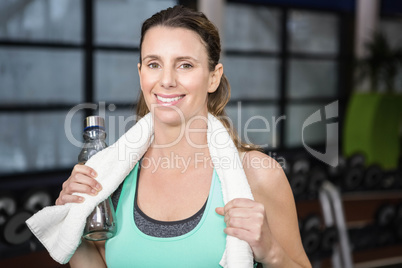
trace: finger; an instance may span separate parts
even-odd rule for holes
[[[85,198],[80,196],[74,195],[69,195],[65,194],[60,196],[59,197],[56,201],[56,205],[63,205],[67,203],[82,203],[85,199]]]
[[[78,173],[74,175],[73,180],[70,184],[75,183],[86,185],[87,185],[94,189],[98,191],[102,190],[102,186],[101,185],[96,179],[89,177],[87,175],[80,173]]]
[[[224,216],[224,207],[217,207],[215,210],[217,214],[222,215],[220,216]]]
[[[248,218],[231,218],[226,221],[227,228],[236,228],[243,229],[248,231],[257,230],[259,227],[259,225],[255,224],[252,219]]]
[[[96,195],[98,194],[98,191],[90,186],[85,184],[75,183],[70,183],[66,190],[65,189],[65,193],[69,195],[73,193],[83,193],[95,196]]]
[[[244,198],[237,198],[232,200],[225,205],[225,212],[233,208],[240,207],[248,207],[250,208],[254,206],[256,202],[250,199]]]
[[[259,212],[252,208],[232,208],[230,209],[225,211],[225,217],[231,218],[233,217],[248,218],[252,217]]]
[[[97,176],[97,174],[95,170],[88,166],[80,164],[78,164],[74,166],[73,173],[78,172],[76,173],[81,173],[93,178],[96,178]]]

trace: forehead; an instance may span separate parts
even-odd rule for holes
[[[146,33],[144,37],[142,47],[141,46],[142,53],[153,52],[156,50],[160,51],[160,53],[175,52],[181,52],[186,53],[190,52],[197,53],[207,53],[205,45],[200,36],[195,31],[184,28],[178,27],[156,26],[149,29]]]

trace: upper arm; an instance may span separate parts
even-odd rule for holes
[[[283,170],[279,163],[272,158],[260,152],[252,151],[247,153],[243,161],[243,166],[253,194],[255,201],[263,204],[264,206],[270,230],[275,239],[286,252],[289,257],[299,264],[305,264],[309,263],[301,242],[300,234],[295,203],[292,191],[290,187],[289,183]]]
[[[71,259],[69,263],[71,268],[77,267],[78,268],[83,267],[94,268],[98,268],[107,267],[106,264],[104,254],[105,250],[104,246],[105,242],[98,242],[88,241],[83,238],[82,242],[75,252]]]
[[[96,242],[94,241],[95,246],[99,253],[102,259],[106,266],[105,251],[105,241],[96,241]]]

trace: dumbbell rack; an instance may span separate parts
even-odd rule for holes
[[[342,199],[345,209],[345,215],[347,219],[347,223],[349,230],[350,240],[353,248],[353,253],[354,267],[381,267],[385,265],[401,265],[402,263],[402,244],[397,238],[393,237],[394,242],[387,242],[383,244],[379,242],[381,237],[379,232],[371,227],[379,228],[375,217],[378,209],[385,205],[396,205],[401,203],[402,199],[402,191],[399,189],[385,191],[377,190],[343,193]],[[357,230],[361,233],[356,241],[353,237],[353,233],[350,232],[352,230]],[[392,228],[392,226],[386,228]]]
[[[399,190],[383,192],[379,191],[356,192],[348,193],[341,193],[340,188],[336,186],[330,181],[324,181],[318,193],[318,197],[314,204],[317,204],[316,209],[320,208],[321,214],[326,228],[331,226],[335,227],[338,233],[338,242],[334,244],[330,258],[318,259],[313,259],[313,267],[332,267],[336,268],[367,267],[381,267],[386,264],[393,265],[402,263],[402,246],[400,243],[377,247],[373,248],[357,249],[357,251],[350,235],[350,227],[365,226],[373,222],[367,218],[372,217],[377,208],[384,204],[399,204],[402,200],[402,192]],[[368,233],[363,239],[376,234]]]
[[[335,226],[338,232],[339,239],[339,243],[334,246],[331,260],[334,268],[352,268],[353,264],[349,240],[348,236],[348,232],[345,219],[341,196],[338,190],[332,183],[328,181],[324,181],[319,191],[319,198],[324,220],[326,226]]]

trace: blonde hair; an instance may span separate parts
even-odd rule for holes
[[[141,49],[146,32],[153,27],[158,26],[163,26],[177,28],[183,28],[191,30],[199,35],[207,50],[209,62],[209,70],[213,71],[218,63],[220,58],[221,48],[219,33],[215,26],[204,14],[182,6],[177,6],[158,12],[144,22],[141,30],[140,53],[140,64],[142,64],[141,57]],[[208,100],[207,102],[208,112],[218,118],[227,129],[234,143],[240,152],[255,150],[260,150],[260,148],[252,144],[247,144],[242,142],[236,131],[233,127],[224,109],[230,98],[230,92],[231,90],[229,82],[225,74],[222,74],[220,83],[216,91],[212,93],[208,93]],[[138,99],[136,112],[137,114],[137,120],[150,113],[141,90]]]

